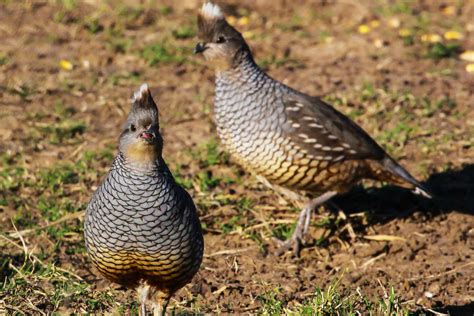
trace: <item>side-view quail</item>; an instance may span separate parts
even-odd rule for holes
[[[272,78],[255,63],[250,48],[240,33],[227,22],[220,8],[216,5],[208,2],[203,5],[198,15],[198,37],[203,41],[196,45],[194,52],[203,54],[205,59],[215,68],[216,80],[214,111],[218,133],[224,145],[234,158],[246,169],[255,174],[262,182],[292,199],[307,201],[300,214],[294,234],[276,253],[281,254],[293,246],[298,255],[302,240],[308,229],[312,210],[326,202],[337,194],[345,192],[362,179],[367,178],[392,183],[412,190],[427,197],[431,196],[424,187],[380,147],[364,130],[347,117],[319,98],[307,95],[295,90]]]
[[[119,143],[119,151],[108,174],[94,193],[86,211],[84,231],[87,251],[93,263],[101,274],[108,279],[127,287],[136,289],[141,304],[140,313],[146,316],[146,303],[152,303],[154,315],[164,315],[170,297],[193,278],[201,265],[203,253],[203,238],[200,224],[192,198],[181,186],[177,184],[162,157],[163,141],[159,132],[159,124],[158,109],[151,95],[147,85],[143,84],[133,97],[131,110],[121,133]]]

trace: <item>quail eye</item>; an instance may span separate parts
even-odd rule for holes
[[[130,130],[131,132],[135,132],[136,130],[136,128],[134,124],[131,124],[130,126]]]
[[[216,40],[216,43],[222,43],[226,42],[226,41],[225,37],[221,36]]]

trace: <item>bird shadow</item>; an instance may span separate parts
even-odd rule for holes
[[[471,302],[464,305],[454,306],[456,305],[450,305],[438,307],[433,308],[436,312],[448,315],[474,315],[474,303],[472,302]]]
[[[449,169],[443,172],[433,174],[423,183],[433,194],[433,199],[428,199],[414,194],[408,190],[398,187],[389,185],[381,188],[371,188],[365,189],[359,185],[346,194],[334,198],[334,202],[340,210],[349,215],[354,213],[367,212],[370,214],[368,224],[386,223],[397,218],[404,218],[416,211],[422,213],[429,218],[442,214],[455,211],[471,215],[474,215],[474,164],[469,164],[458,170]]]

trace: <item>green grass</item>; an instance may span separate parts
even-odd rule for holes
[[[129,6],[122,4],[123,5],[118,5],[116,8],[116,12],[118,16],[126,21],[130,21],[138,19],[144,12],[144,8],[139,6]]]
[[[399,15],[413,15],[412,2],[409,0],[395,0],[397,1],[393,1],[388,4],[384,2],[380,1],[376,1],[381,4],[374,8],[374,12],[375,12],[379,15],[386,16]]]
[[[302,65],[299,61],[288,57],[289,56],[277,57],[276,55],[272,55],[269,57],[263,58],[256,61],[259,66],[263,69],[268,69],[270,66],[275,67],[293,66],[297,67]]]
[[[1,52],[0,53],[0,66],[5,65],[8,63],[9,59],[7,55]]]
[[[94,17],[89,17],[91,18],[86,18],[83,24],[86,29],[92,34],[97,34],[104,30],[104,28],[102,24],[100,22],[100,18]]]
[[[113,297],[107,292],[99,292],[91,291],[89,284],[74,274],[62,269],[51,263],[47,263],[34,256],[27,248],[26,252],[6,257],[0,257],[0,265],[2,268],[0,274],[1,279],[5,281],[0,286],[0,296],[4,298],[2,302],[2,306],[8,314],[18,314],[29,313],[37,314],[39,311],[51,313],[58,313],[65,304],[72,305],[77,314],[82,310],[101,313],[113,309],[115,301]],[[0,242],[4,241],[3,237]]]
[[[215,138],[213,138],[197,146],[197,148],[189,152],[192,158],[199,162],[200,167],[205,168],[212,166],[223,164],[227,164],[229,160],[229,155],[221,149],[221,146]]]
[[[313,315],[317,316],[336,315],[378,315],[401,316],[410,315],[409,311],[400,297],[395,292],[393,287],[389,287],[388,291],[383,288],[383,293],[381,297],[370,298],[364,295],[358,289],[352,293],[346,293],[341,291],[341,278],[336,278],[325,288],[316,288],[313,293],[300,303],[291,306],[289,305],[282,289],[278,287],[257,296],[257,300],[261,303],[261,307],[258,311],[259,314],[266,315]]]
[[[23,101],[30,101],[32,96],[35,92],[34,88],[26,84],[22,84],[13,88],[8,91],[9,92],[12,94],[16,94],[16,95],[20,96]]]
[[[272,230],[272,236],[280,240],[288,240],[292,235],[296,227],[296,222],[292,224],[277,224]]]
[[[33,172],[22,166],[24,158],[20,155],[1,154],[0,163],[0,200],[3,206],[16,209],[11,221],[24,237],[20,238],[3,229],[0,237],[0,247],[6,255],[0,255],[0,278],[2,282],[0,286],[0,296],[8,314],[13,314],[17,312],[38,313],[38,310],[50,313],[59,313],[63,305],[71,306],[78,313],[84,311],[102,313],[115,309],[115,296],[109,291],[92,291],[89,283],[83,280],[68,269],[62,268],[64,257],[74,265],[73,261],[86,255],[82,228],[81,213],[85,208],[85,202],[78,201],[78,193],[81,194],[81,190],[71,191],[70,187],[88,183],[101,176],[105,170],[97,167],[104,161],[109,165],[112,154],[110,148],[97,152],[85,151],[76,163],[64,162]],[[64,116],[68,112],[67,108],[58,107],[56,114]],[[103,170],[99,172],[90,170]]]
[[[429,45],[427,50],[426,57],[429,58],[436,59],[451,58],[455,58],[459,55],[462,50],[462,49],[459,43],[453,42],[451,43],[436,43],[432,45]]]
[[[115,53],[126,53],[132,45],[132,41],[130,39],[117,37],[113,37],[106,41],[107,42],[109,49]]]
[[[55,145],[62,144],[66,142],[69,142],[78,136],[83,134],[86,130],[86,126],[84,122],[71,120],[61,122],[54,124],[49,124],[41,125],[36,127],[38,134],[32,137],[39,138],[46,138],[49,143]]]
[[[173,169],[172,171],[175,181],[186,189],[190,189],[193,187],[193,183],[191,177],[186,176],[182,170],[186,167],[181,164],[175,164]]]
[[[186,60],[187,57],[182,48],[176,47],[171,48],[163,43],[158,43],[145,46],[140,53],[141,57],[145,59],[150,66],[154,66],[163,63],[168,63],[175,62],[180,63]]]
[[[56,2],[67,10],[72,10],[76,8],[77,4],[76,0],[56,0]]]
[[[212,172],[210,171],[202,171],[197,174],[197,179],[200,190],[204,192],[207,192],[216,187],[220,184],[221,180],[219,177],[214,176]]]
[[[137,72],[125,72],[123,73],[119,73],[113,74],[107,78],[107,81],[113,86],[118,86],[139,85],[141,82],[141,74]]]
[[[191,38],[195,36],[195,30],[193,27],[189,26],[182,26],[172,31],[173,36],[177,39],[186,39]]]

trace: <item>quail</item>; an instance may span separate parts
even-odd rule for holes
[[[140,315],[146,315],[146,303],[152,303],[154,315],[164,315],[170,298],[174,293],[190,281],[198,270],[202,261],[204,245],[200,223],[192,198],[181,186],[176,183],[162,156],[163,141],[159,131],[158,109],[151,95],[147,85],[143,84],[133,95],[131,109],[119,139],[119,152],[113,162],[111,169],[93,195],[86,210],[84,232],[87,251],[94,265],[105,278],[129,288],[136,288],[140,304]]]
[[[289,198],[305,202],[292,237],[279,248],[276,254],[281,254],[292,248],[298,256],[303,239],[308,230],[312,210],[328,201],[337,194],[346,192],[360,180],[365,178],[384,181],[410,189],[426,197],[430,197],[428,191],[413,177],[381,148],[362,128],[331,106],[319,98],[307,95],[289,87],[266,74],[255,62],[249,47],[241,34],[227,22],[223,13],[219,6],[208,2],[203,5],[198,14],[198,35],[201,40],[194,49],[194,54],[201,54],[216,72],[215,89],[214,112],[217,130],[222,142],[233,158],[247,170],[256,175],[263,183]]]

